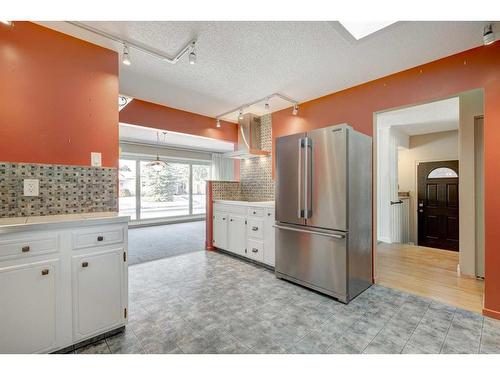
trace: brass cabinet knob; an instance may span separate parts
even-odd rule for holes
[[[42,276],[45,276],[49,274],[49,269],[43,269],[41,272]]]
[[[22,248],[22,252],[29,252],[30,250],[30,246],[23,246]]]
[[[86,261],[84,262],[82,262],[82,267],[84,268],[88,267],[88,262]]]

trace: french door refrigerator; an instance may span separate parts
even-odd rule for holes
[[[372,281],[372,141],[370,137],[354,130],[348,125],[344,124],[277,138],[276,143],[276,214],[275,237],[276,249],[275,272],[277,276],[332,296],[346,303],[370,286]]]

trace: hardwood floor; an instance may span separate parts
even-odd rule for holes
[[[483,298],[483,281],[473,278],[457,276],[458,252],[401,244],[387,244],[381,243],[377,245],[376,263],[377,261],[376,283],[382,285],[439,301],[443,303],[476,312],[482,312]]]

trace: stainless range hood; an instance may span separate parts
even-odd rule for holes
[[[239,132],[237,149],[232,152],[225,153],[224,157],[236,159],[247,159],[270,155],[269,151],[262,150],[261,139],[261,123],[259,117],[251,113],[243,114],[243,118],[238,120],[238,128]]]

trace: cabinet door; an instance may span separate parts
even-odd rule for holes
[[[59,270],[59,260],[52,260],[26,264],[19,266],[0,268],[0,353],[28,353],[47,352],[56,347],[57,300],[58,301],[56,288]]]
[[[264,224],[264,263],[265,263],[274,267],[275,263],[275,230],[274,226],[275,222],[274,211],[273,209],[266,209],[265,219]]]
[[[109,328],[116,326],[125,321],[124,303],[122,298],[124,283],[124,248],[116,249],[83,255],[74,256],[72,261],[73,275],[73,323],[75,338],[77,340],[97,334]]]
[[[228,249],[227,242],[228,242],[227,235],[227,227],[228,215],[223,213],[214,213],[213,226],[213,243],[215,247],[220,248],[226,250]]]
[[[241,255],[245,255],[246,243],[246,220],[244,216],[229,215],[228,232],[228,250],[234,253]]]

